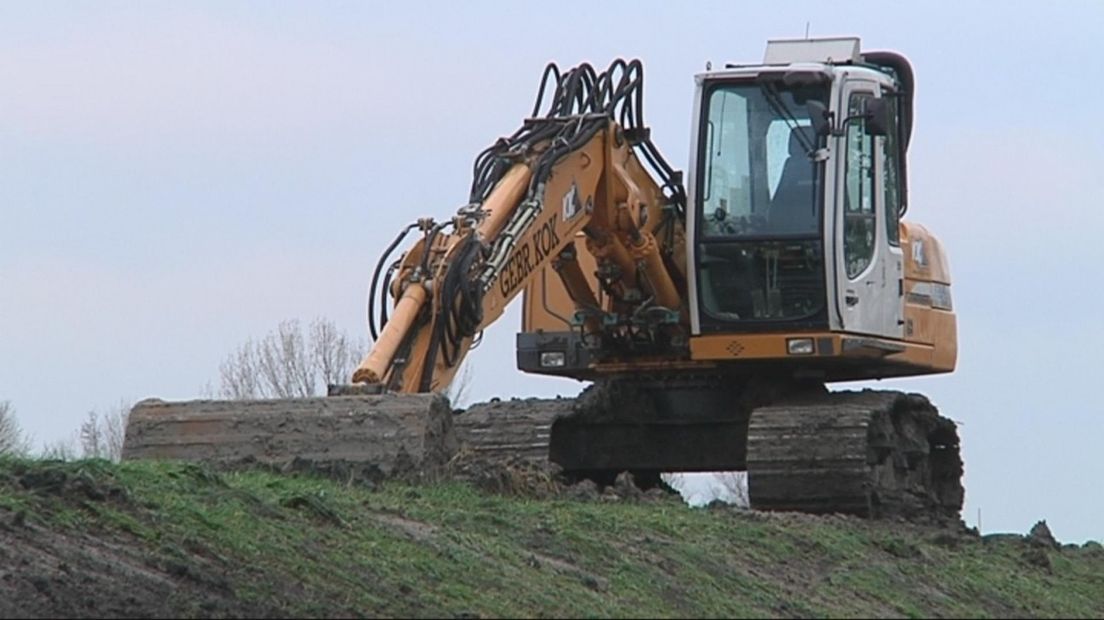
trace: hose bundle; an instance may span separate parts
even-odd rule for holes
[[[471,204],[482,204],[502,177],[518,159],[539,144],[547,141],[552,145],[535,164],[529,190],[531,198],[538,187],[546,180],[551,169],[561,158],[586,144],[595,134],[605,128],[609,120],[616,120],[624,129],[626,135],[655,173],[666,196],[677,208],[680,215],[685,210],[685,195],[680,174],[669,165],[651,141],[643,119],[643,67],[641,61],[617,59],[603,72],[599,73],[587,62],[564,72],[554,63],[550,63],[543,72],[531,118],[513,135],[499,140],[479,154],[475,161],[470,198]],[[547,98],[548,106],[542,115],[542,106]]]
[[[686,198],[681,175],[669,165],[652,142],[643,119],[643,67],[641,61],[617,59],[602,73],[585,63],[566,71],[551,62],[543,71],[531,117],[512,135],[500,139],[477,155],[474,162],[469,204],[462,211],[475,214],[503,177],[514,165],[532,155],[539,145],[547,145],[531,164],[532,174],[525,201],[540,201],[553,167],[563,158],[586,145],[595,135],[606,129],[610,120],[618,121],[625,137],[652,169],[664,194],[680,219],[685,217]],[[499,235],[489,247],[470,233],[460,243],[442,281],[437,283],[436,315],[428,354],[423,362],[419,391],[429,391],[438,350],[450,368],[458,361],[463,340],[475,336],[482,322],[482,302],[485,284],[478,274],[489,256],[508,254],[515,240],[511,235]],[[385,308],[390,281],[400,262],[393,263],[387,271],[381,287],[376,287],[380,272],[397,243],[399,238],[380,259],[375,271],[369,296],[369,325],[373,339],[378,337],[374,313],[374,298],[380,296],[380,331],[387,320]],[[400,239],[415,226],[411,225],[400,235]]]

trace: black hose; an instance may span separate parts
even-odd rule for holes
[[[549,76],[554,75],[558,83],[562,77],[558,66],[554,63],[549,63],[546,67],[542,76],[535,105],[531,116],[535,118],[539,116],[539,112]]]
[[[632,145],[654,173],[664,194],[675,206],[673,217],[685,220],[685,192],[680,174],[667,163],[646,133],[643,114],[643,66],[640,60],[616,59],[601,73],[585,62],[564,72],[552,62],[542,72],[532,117],[511,136],[499,139],[478,154],[473,164],[473,177],[469,199],[472,205],[481,205],[514,164],[541,144],[548,145],[535,160],[528,161],[532,174],[525,201],[539,201],[545,184],[557,162],[584,146],[614,119],[632,136]],[[474,337],[482,322],[483,288],[478,273],[489,248],[470,231],[453,254],[441,282],[437,283],[437,309],[427,355],[423,362],[419,389],[428,392],[439,353],[450,367],[459,361],[461,345],[466,338]],[[373,293],[381,266],[377,266],[377,275],[373,277]],[[547,111],[541,117],[541,107],[548,101]]]
[[[475,335],[483,319],[482,308],[483,291],[477,279],[472,276],[472,269],[482,252],[482,244],[472,235],[468,235],[456,251],[456,258],[447,269],[442,282],[438,283],[439,305],[426,357],[423,361],[419,391],[426,392],[430,390],[437,353],[441,354],[449,367],[455,365],[463,339]]]
[[[394,273],[400,266],[397,260],[387,271],[385,274],[380,295],[380,299],[379,326],[381,331],[385,327],[388,321],[387,304],[387,294],[390,289],[392,278]]]
[[[377,292],[377,286],[380,273],[389,256],[407,235],[410,231],[419,225],[413,222],[403,229],[391,244],[387,247],[377,263],[372,278],[368,300],[368,313],[369,330],[373,340],[378,340],[378,332],[374,317],[374,305]],[[386,315],[381,313],[381,321],[379,328],[381,331],[386,321]],[[385,299],[381,298],[381,303],[385,308]],[[386,284],[384,290],[384,295],[386,295]]]

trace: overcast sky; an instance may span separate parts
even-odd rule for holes
[[[1102,355],[1101,231],[1104,227],[1103,2],[896,3],[446,2],[187,2],[34,2],[0,4],[0,400],[12,400],[24,428],[40,442],[68,438],[88,411],[150,396],[186,400],[217,380],[219,362],[246,338],[262,336],[283,319],[328,316],[353,335],[365,335],[364,304],[370,273],[382,249],[403,225],[421,215],[446,217],[466,201],[473,156],[498,137],[512,133],[528,113],[545,63],[608,65],[616,57],[639,57],[645,64],[645,114],[659,148],[681,169],[688,160],[693,79],[707,62],[759,61],[767,38],[813,35],[859,35],[866,49],[894,49],[910,57],[917,75],[916,122],[910,156],[911,220],[927,224],[949,250],[960,339],[959,367],[953,375],[881,382],[880,387],[924,392],[960,426],[966,465],[966,520],[986,531],[1025,531],[1043,517],[1064,542],[1104,538]],[[471,397],[576,394],[583,384],[521,375],[514,367],[513,338],[520,319],[516,308],[489,331],[475,354]]]

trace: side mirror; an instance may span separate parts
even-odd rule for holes
[[[886,100],[881,98],[871,98],[866,100],[864,116],[866,133],[873,136],[885,136],[888,134],[890,122],[889,113],[889,109],[886,104]]]
[[[824,136],[828,135],[832,132],[831,121],[831,114],[825,105],[819,101],[815,100],[811,100],[806,103],[806,107],[808,111],[813,129],[818,136]]]

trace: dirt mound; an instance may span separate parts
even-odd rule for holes
[[[461,449],[444,470],[443,479],[466,482],[483,491],[511,497],[520,497],[536,499],[558,499],[617,501],[663,500],[677,497],[677,492],[666,486],[659,487],[637,482],[630,472],[621,472],[612,484],[600,485],[592,480],[566,477],[555,464],[519,456],[500,458],[489,458],[481,452],[469,449]]]
[[[384,394],[256,400],[203,400],[172,402],[150,399],[138,403],[130,412],[123,452],[123,460],[170,459],[201,462],[231,467],[260,463],[290,471],[316,470],[377,480],[387,477],[404,477],[433,471],[449,460],[457,448],[452,411],[445,397],[431,394]]]
[[[1104,551],[1097,545],[1049,547],[1022,535],[981,538],[967,530],[837,516],[758,512],[725,508],[691,509],[676,500],[653,504],[627,473],[603,488],[590,481],[572,484],[528,461],[483,461],[463,454],[449,463],[449,482],[367,484],[314,475],[288,475],[264,466],[227,473],[202,465],[177,463],[17,462],[0,460],[0,617],[746,617],[751,616],[1100,617]]]
[[[445,478],[467,482],[480,489],[502,495],[540,498],[542,499],[561,495],[565,489],[564,483],[559,478],[555,469],[547,464],[520,457],[488,458],[469,448],[462,448],[445,468]]]
[[[45,461],[40,464],[14,462],[7,471],[8,484],[18,487],[39,495],[75,497],[84,500],[99,502],[108,501],[126,501],[127,497],[125,489],[115,483],[109,478],[105,480],[104,474],[109,468],[105,462],[89,461],[84,466],[74,469],[60,461],[56,462]]]
[[[171,617],[183,615],[250,617],[260,612],[255,605],[245,605],[237,598],[223,571],[203,556],[205,548],[199,541],[186,553],[197,555],[184,562],[172,554],[150,554],[131,532],[112,528],[111,518],[135,528],[135,524],[123,516],[142,507],[115,476],[113,466],[100,460],[75,464],[60,462],[6,462],[0,482],[0,494],[26,498],[17,504],[0,505],[0,617]],[[64,523],[80,527],[60,527]]]
[[[1053,535],[1045,520],[1041,520],[1032,527],[1028,534],[1028,541],[1034,545],[1046,548],[1056,549],[1060,548],[1060,545]]]

